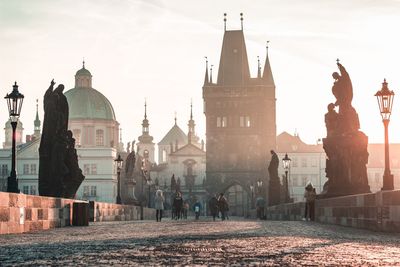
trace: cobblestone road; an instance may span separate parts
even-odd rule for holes
[[[148,221],[97,223],[88,227],[72,227],[19,235],[0,235],[0,266],[48,265],[57,266],[68,266],[136,265],[140,266],[157,265],[229,265],[233,266],[254,265],[281,266],[306,265],[311,266],[335,265],[348,266],[377,266],[381,265],[400,266],[400,234],[387,234],[308,222],[250,221],[236,221],[214,222],[205,220],[196,222],[190,220],[178,222],[167,220],[160,223]]]

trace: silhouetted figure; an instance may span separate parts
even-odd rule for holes
[[[173,200],[173,205],[175,213],[175,218],[176,220],[181,219],[183,204],[183,200],[182,196],[180,192],[176,192],[175,198]]]
[[[309,220],[314,221],[315,219],[315,206],[316,194],[316,190],[313,186],[311,182],[309,182],[305,188],[304,197],[306,201],[304,219],[308,221]]]
[[[213,221],[215,221],[215,219],[218,215],[218,200],[216,196],[217,195],[213,195],[211,199],[210,198],[208,205],[209,203],[209,207],[212,218],[213,216]]]
[[[171,191],[172,193],[176,192],[176,181],[174,173],[171,178]]]
[[[219,210],[221,213],[221,219],[224,221],[227,217],[227,212],[229,211],[229,207],[227,199],[225,198],[223,193],[220,193],[218,200],[218,206]]]
[[[328,106],[328,113],[325,114],[325,122],[327,130],[327,135],[328,137],[333,136],[336,132],[338,128],[339,116],[339,115],[335,110],[335,105],[332,103],[331,102]]]
[[[64,87],[61,83],[55,90],[54,87],[55,83],[53,79],[44,96],[44,117],[43,128],[39,150],[39,194],[45,196],[73,198],[76,192],[84,178],[80,169],[77,163],[78,161],[75,148],[75,141],[72,137],[72,132],[67,132],[68,122],[68,118],[69,112],[67,99],[63,93]]]
[[[280,196],[281,186],[278,171],[279,163],[279,159],[277,155],[274,150],[270,150],[271,156],[271,160],[269,164],[268,170],[269,174],[269,205],[271,206],[276,205],[280,203]]]
[[[193,208],[193,210],[195,214],[195,219],[198,220],[201,212],[202,206],[199,200],[197,200],[194,205]]]

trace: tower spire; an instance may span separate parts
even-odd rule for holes
[[[175,110],[174,115],[174,122],[176,126],[177,124],[177,113]]]
[[[206,68],[204,81],[204,85],[205,85],[209,84],[208,69],[208,60],[207,56],[205,56],[206,62]]]
[[[269,41],[267,41],[266,52],[266,57],[264,69],[263,75],[262,79],[264,80],[264,84],[266,85],[275,87],[275,85],[274,81],[270,64],[269,59]]]
[[[261,78],[261,70],[260,59],[258,55],[257,58],[257,65],[258,63],[257,67],[258,71],[257,74],[257,78]]]
[[[85,69],[85,59],[83,58],[82,64],[82,68]]]
[[[193,120],[192,105],[192,100],[191,98],[190,109],[190,120]]]
[[[146,121],[147,118],[147,100],[145,97],[145,105],[144,103],[145,110],[144,117]]]
[[[240,13],[241,26],[241,30],[243,30],[243,13]]]
[[[188,122],[188,144],[191,144],[193,140],[194,142],[195,132],[195,121],[193,119],[193,115],[192,111],[193,105],[192,106],[192,101],[191,99],[190,108],[190,118]]]
[[[226,25],[227,17],[227,13],[224,13],[224,31],[226,31]]]
[[[41,121],[39,120],[38,109],[38,99],[36,99],[36,116],[34,122],[34,134],[33,134],[35,138],[39,138],[40,137],[40,133]]]

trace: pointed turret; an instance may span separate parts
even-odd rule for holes
[[[147,102],[145,99],[144,110],[144,118],[142,122],[142,135],[138,138],[141,143],[152,143],[153,139],[153,138],[149,133],[149,121],[147,118]]]
[[[195,121],[193,119],[192,107],[192,103],[191,101],[190,108],[190,118],[188,122],[188,143],[190,144],[195,142],[194,137],[195,139]]]
[[[266,55],[266,59],[264,69],[263,76],[264,84],[266,85],[275,87],[275,85],[274,81],[270,64],[269,60],[268,49],[269,49],[268,45],[269,41],[268,40],[266,49],[267,49]]]
[[[40,136],[41,126],[41,122],[39,118],[38,111],[38,99],[36,99],[36,116],[34,122],[34,132],[33,136],[36,138],[39,138]]]
[[[206,68],[204,82],[204,86],[209,84],[209,80],[208,69],[208,61],[207,57],[205,57],[206,59]]]
[[[210,70],[210,84],[214,83],[213,82],[212,76],[213,66],[215,65],[211,65]]]
[[[257,78],[261,78],[261,68],[259,56],[257,56],[257,63],[258,63],[257,67],[258,71],[257,74]]]

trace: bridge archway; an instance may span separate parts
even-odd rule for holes
[[[237,181],[233,181],[224,187],[222,191],[228,201],[229,206],[229,210],[228,214],[231,216],[239,216],[243,217],[247,216],[248,212],[251,207],[251,195],[248,188]]]

